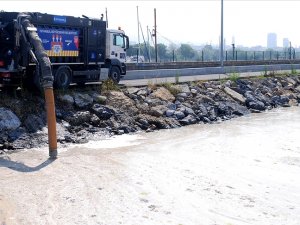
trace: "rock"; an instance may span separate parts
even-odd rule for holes
[[[206,106],[203,104],[199,104],[197,105],[197,109],[196,111],[194,110],[197,116],[201,118],[202,117],[206,117],[208,116],[208,112]]]
[[[90,119],[91,124],[95,126],[98,126],[100,122],[100,121],[99,117],[94,114],[93,114]]]
[[[8,133],[8,140],[9,142],[13,142],[22,136],[26,135],[26,131],[24,127],[18,127],[17,129],[13,130]]]
[[[225,87],[231,87],[231,86],[233,82],[231,80],[227,80],[224,84]]]
[[[189,125],[197,123],[197,119],[193,116],[191,115],[189,115],[184,118],[178,121],[183,125]]]
[[[139,122],[142,119],[147,120],[150,125],[151,126],[155,125],[155,128],[160,129],[167,129],[171,128],[180,127],[180,123],[179,123],[175,120],[174,119],[165,117],[166,118],[158,117],[154,117],[150,115],[140,114],[137,119]]]
[[[189,84],[182,84],[180,85],[176,85],[176,88],[177,86],[180,91],[181,89],[181,92],[188,94],[190,94],[191,93],[190,88],[188,85]]]
[[[98,104],[94,104],[92,108],[92,112],[97,115],[100,119],[104,120],[108,120],[109,119],[114,115],[115,115],[115,113],[114,109],[108,107],[103,105]]]
[[[197,103],[199,104],[203,103],[207,103],[213,105],[215,105],[215,101],[211,98],[205,95],[201,94],[197,95]]]
[[[75,126],[79,126],[84,124],[85,123],[89,123],[91,119],[92,116],[90,112],[88,111],[78,111],[80,112],[76,112],[70,117],[66,118],[66,119],[71,125]]]
[[[126,112],[130,115],[136,115],[138,112],[138,110],[136,106],[135,107],[135,102],[124,94],[123,92],[117,91],[112,91],[108,93],[107,105],[111,106],[121,112]]]
[[[175,97],[171,94],[169,90],[168,90],[164,87],[160,87],[151,94],[153,97],[158,98],[162,100],[171,102],[175,101]]]
[[[283,96],[283,95],[281,96],[274,96],[271,98],[274,104],[274,105],[285,106],[283,107],[287,107],[291,106],[289,104],[289,98],[287,96]]]
[[[142,89],[138,91],[137,94],[139,96],[147,96],[148,92],[146,89]]]
[[[225,116],[229,118],[233,115],[241,116],[249,114],[251,112],[244,106],[240,105],[235,102],[228,102],[224,101],[226,102],[220,102],[218,106],[218,114],[224,118],[224,116]]]
[[[153,116],[159,117],[163,116],[165,112],[166,112],[168,108],[166,106],[162,105],[158,106],[155,106],[151,108],[150,109],[149,114]]]
[[[174,116],[175,114],[175,117],[179,120],[183,119],[185,116],[185,114],[181,111],[175,111]]]
[[[20,120],[19,119],[11,110],[1,107],[0,108],[0,132],[4,131],[8,131],[17,129],[21,124]]]
[[[290,99],[288,105],[291,106],[298,106],[298,101],[295,99]]]
[[[133,87],[130,87],[128,88],[127,89],[128,94],[137,94],[137,92],[141,89]]]
[[[228,87],[225,87],[224,89],[225,93],[226,93],[235,100],[241,102],[239,103],[245,104],[246,99],[240,94],[237,92]]]
[[[86,94],[83,94],[77,93],[74,95],[75,105],[75,106],[81,109],[90,107],[93,103],[93,99],[90,95]]]
[[[300,85],[296,87],[295,90],[299,92],[300,92]]]
[[[258,101],[252,101],[247,103],[247,105],[250,109],[259,110],[257,111],[262,111],[266,109],[266,108],[263,102],[256,100]]]
[[[74,104],[74,100],[73,96],[69,95],[70,94],[66,94],[64,95],[59,95],[58,97],[60,101],[61,99],[61,101],[69,106],[73,106]]]
[[[217,111],[218,109],[213,106],[209,106],[208,108],[207,106],[208,116],[208,117],[210,121],[214,121],[218,119],[217,118],[218,112]]]
[[[287,76],[286,81],[294,86],[298,83],[293,79],[288,77]]]
[[[178,93],[176,96],[176,99],[180,99],[181,98],[185,100],[188,96],[188,94],[184,92],[180,92],[182,93]]]
[[[46,125],[41,118],[35,115],[31,114],[29,115],[28,115],[24,122],[24,125],[28,131],[28,132],[33,133],[39,131],[37,130],[42,130],[42,128],[46,126]]]
[[[106,104],[107,98],[107,97],[96,93],[95,92],[92,96],[94,102],[97,103],[102,104]]]
[[[191,92],[194,96],[195,95],[198,93],[197,89],[193,88],[191,88]]]
[[[194,110],[193,109],[189,107],[185,107],[185,108],[184,112],[186,116],[191,115],[196,116]]]
[[[177,104],[171,103],[167,105],[167,108],[171,110],[176,110],[177,106],[175,105]]]
[[[168,109],[165,113],[167,117],[172,117],[174,115],[175,111],[175,110]]]

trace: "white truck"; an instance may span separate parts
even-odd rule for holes
[[[98,82],[110,78],[117,84],[126,73],[126,51],[129,46],[129,38],[122,29],[114,30],[110,30],[106,28],[106,21],[94,18],[53,15],[35,12],[26,14],[32,25],[31,29],[35,29],[51,62],[51,66],[54,77],[54,85],[56,88],[65,89],[72,83],[76,83],[82,85],[88,82]],[[26,39],[20,28],[18,20],[19,12],[6,12],[0,11],[0,86],[18,86],[22,84],[39,86],[40,82],[40,71],[33,53],[34,49]]]

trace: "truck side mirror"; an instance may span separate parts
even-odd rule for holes
[[[125,49],[128,49],[129,47],[129,37],[125,35],[126,45],[125,44]]]

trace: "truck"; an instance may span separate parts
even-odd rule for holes
[[[34,54],[35,49],[32,45],[26,38],[25,31],[35,31],[42,44],[44,49],[50,60],[53,77],[54,87],[61,89],[66,89],[72,83],[83,85],[88,82],[98,82],[110,79],[115,83],[119,83],[120,79],[126,74],[126,51],[129,47],[129,38],[121,28],[113,30],[107,28],[107,22],[103,20],[103,16],[100,18],[90,18],[86,16],[79,17],[49,14],[36,12],[24,13],[32,25],[24,31],[21,27],[19,19],[20,15],[24,15],[19,12],[8,12],[0,11],[0,87],[9,86],[17,86],[41,87],[40,68]]]

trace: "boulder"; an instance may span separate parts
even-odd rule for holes
[[[75,106],[81,109],[90,107],[93,103],[93,99],[90,95],[86,94],[83,94],[77,93],[74,95],[75,105]]]
[[[60,95],[59,94],[58,99],[69,106],[73,106],[74,104],[74,100],[73,96],[72,96],[68,94],[64,94],[66,95]]]
[[[160,106],[155,106],[150,108],[149,115],[150,115],[154,116],[159,117],[163,116],[165,112],[166,112],[168,108],[167,107],[163,105],[158,105]]]
[[[226,93],[235,100],[243,104],[245,104],[246,99],[243,96],[237,92],[228,87],[225,87],[224,89],[225,93]]]
[[[176,95],[176,99],[184,99],[185,100],[188,96],[189,95],[185,92],[181,92]]]
[[[288,78],[287,76],[286,81],[294,86],[298,83],[293,79],[289,77]]]
[[[179,120],[180,120],[184,118],[185,116],[184,112],[180,111],[175,111],[175,113],[174,114],[178,121]]]
[[[175,111],[175,110],[168,109],[165,113],[167,117],[172,117],[174,115]]]
[[[46,126],[46,125],[43,120],[39,117],[35,115],[31,114],[29,115],[28,115],[24,122],[24,125],[28,131],[28,132],[33,133],[39,131],[37,130],[42,130],[42,128]]]
[[[182,84],[180,85],[176,85],[176,86],[180,91],[181,92],[185,93],[189,95],[191,93],[190,86],[189,88],[188,84]]]
[[[193,116],[191,115],[189,115],[184,118],[180,120],[179,119],[180,124],[184,125],[188,125],[195,124],[197,123],[197,119]]]
[[[167,108],[171,110],[176,110],[177,106],[175,105],[177,104],[171,103],[167,105]]]
[[[79,126],[84,124],[85,123],[89,123],[91,119],[92,116],[90,112],[88,111],[80,111],[75,113],[70,117],[66,118],[66,119],[71,125],[75,126]]]
[[[1,107],[0,108],[0,132],[4,131],[8,131],[17,129],[21,124],[20,120],[19,119],[11,110]]]
[[[138,96],[147,96],[148,95],[148,91],[145,89],[140,89],[137,93]]]
[[[175,99],[175,97],[171,94],[169,90],[168,90],[164,87],[160,87],[151,94],[153,97],[158,98],[165,101],[173,102]]]
[[[211,98],[205,95],[201,94],[197,95],[197,100],[198,104],[205,103],[207,103],[213,105],[215,104],[215,101]]]
[[[271,98],[274,104],[274,105],[285,106],[283,107],[288,107],[290,106],[289,103],[290,100],[289,99],[287,96],[282,95],[280,96],[274,96]]]
[[[117,91],[112,91],[108,93],[107,104],[107,105],[111,106],[116,109],[117,109],[121,112],[126,112],[130,114],[131,115],[136,115],[138,112],[138,110],[136,106],[135,107],[135,102],[124,94],[123,92]]]
[[[255,101],[247,102],[247,106],[251,109],[258,110],[258,111],[262,111],[266,109],[266,107],[264,103],[260,101],[256,100],[258,101]]]
[[[102,104],[106,104],[107,98],[107,97],[96,93],[95,92],[92,96],[94,102],[97,103]]]
[[[128,88],[127,89],[128,94],[137,94],[137,93],[140,89],[141,88],[130,87]]]
[[[94,104],[92,108],[92,112],[96,115],[102,120],[106,120],[111,118],[114,114],[115,116],[115,110],[106,106],[98,104]]]
[[[194,96],[195,95],[198,93],[198,90],[194,88],[191,88],[191,92]]]

